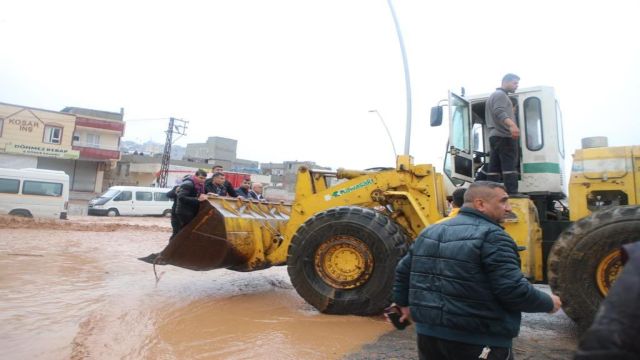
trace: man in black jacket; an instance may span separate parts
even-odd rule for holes
[[[246,176],[243,180],[242,184],[236,189],[236,193],[240,196],[246,199],[249,199],[250,197],[251,180],[250,177]]]
[[[184,228],[198,213],[200,202],[207,200],[207,196],[205,192],[205,182],[207,174],[205,170],[197,170],[195,175],[183,181],[177,192],[176,214],[180,223],[180,229]]]
[[[559,297],[538,290],[529,283],[520,270],[520,262],[516,244],[500,225],[506,213],[511,210],[505,188],[499,183],[480,181],[471,184],[464,196],[464,204],[457,216],[447,221],[430,226],[421,233],[406,255],[397,266],[393,294],[394,302],[400,306],[402,314],[401,321],[412,318],[416,324],[420,359],[513,359],[511,352],[512,339],[518,335],[522,312],[555,312],[562,306]]]
[[[601,305],[592,325],[581,338],[574,360],[635,360],[640,359],[640,311],[639,305],[640,301],[640,241],[623,246],[621,252],[624,268],[610,290],[606,298]]]
[[[199,207],[199,203],[196,204],[198,206],[193,214],[189,214],[194,211],[187,211],[188,205],[179,206],[180,199],[179,194],[183,193],[183,202],[185,201],[184,196],[185,192],[181,190],[184,185],[189,189],[196,189],[196,184],[200,184],[202,191],[198,194],[197,201],[204,201],[207,197],[202,194],[204,191],[204,179],[206,179],[206,171],[198,170],[193,177],[188,175],[184,177],[181,184],[175,186],[167,193],[167,197],[173,200],[173,203],[171,211],[171,218],[172,234],[169,240],[170,243],[177,234],[182,228],[187,223],[195,216]],[[161,265],[163,264],[158,258],[160,253],[153,253],[145,257],[138,258],[139,260],[150,263],[157,263]]]
[[[225,192],[227,194],[223,196],[226,196],[237,197],[238,195],[232,184],[227,180],[225,179],[223,185],[224,183]],[[220,173],[224,176],[223,169],[223,167],[219,165],[216,165],[212,167],[212,172],[213,174]],[[213,177],[212,175],[212,178],[206,180],[205,184],[205,188],[209,189],[212,185]],[[212,191],[211,191],[207,191],[209,192],[216,193]]]
[[[177,197],[177,191],[180,185],[176,185],[167,193],[167,197],[172,200],[171,217],[172,234],[169,241],[171,241],[180,230],[180,224],[176,213]]]

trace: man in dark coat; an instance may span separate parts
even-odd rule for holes
[[[640,256],[640,240],[622,247],[622,259],[625,264],[621,274],[615,282],[601,306],[592,325],[581,338],[574,360],[611,360],[615,359],[624,360],[640,359]]]
[[[204,170],[197,170],[194,176],[183,181],[177,192],[177,197],[176,214],[180,223],[180,229],[184,228],[198,213],[200,202],[207,200],[207,196],[205,192],[205,182],[207,174]]]
[[[169,241],[179,232],[180,228],[180,224],[176,213],[177,199],[177,191],[180,185],[176,185],[167,193],[167,197],[173,201],[171,212],[171,218],[172,234]]]
[[[254,184],[253,182],[251,189],[249,192],[250,199],[259,200],[261,201],[265,199],[263,195],[263,185],[259,182],[255,182]]]
[[[175,186],[166,195],[174,201],[171,210],[171,216],[172,234],[169,241],[170,243],[178,232],[196,216],[199,208],[199,202],[208,199],[204,192],[204,183],[207,173],[202,170],[197,170],[194,176],[185,176],[181,184]],[[159,259],[159,253],[153,253],[145,257],[137,258],[140,260],[152,264],[156,263],[161,265],[165,264]]]
[[[227,180],[225,178],[224,184],[226,195],[223,196],[237,197],[238,195],[232,184]],[[215,165],[212,169],[212,174],[220,173],[224,175],[223,171],[223,167],[219,165]],[[211,186],[211,182],[213,181],[213,177],[211,178],[206,180],[205,185],[205,187],[210,186]]]
[[[236,189],[236,193],[240,196],[246,199],[250,199],[250,193],[251,181],[250,177],[246,176],[243,180],[242,184]]]
[[[562,306],[558,296],[547,294],[533,287],[522,274],[516,244],[499,224],[511,209],[505,187],[495,182],[479,181],[470,185],[464,196],[464,204],[455,218],[428,227],[419,236],[406,255],[397,266],[393,294],[393,299],[402,312],[401,322],[411,317],[416,324],[420,359],[513,359],[511,351],[512,339],[518,335],[522,312],[555,312]]]
[[[205,192],[208,194],[213,194],[219,196],[228,196],[226,183],[225,176],[222,172],[217,172],[212,175],[212,177],[205,182]]]

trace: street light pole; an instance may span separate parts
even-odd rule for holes
[[[383,118],[379,112],[375,109],[373,110],[369,110],[370,113],[376,113],[383,125],[387,133],[391,143],[395,157],[397,157],[397,152],[394,144],[393,139],[385,122]]]
[[[406,109],[407,116],[406,125],[405,140],[404,155],[409,155],[410,151],[410,144],[412,111],[411,92],[410,78],[409,71],[408,62],[403,39],[398,20],[396,16],[394,8],[392,4],[392,0],[387,0],[394,22],[401,50],[403,61],[404,72],[405,76],[406,93],[407,101],[406,99],[407,111]]]

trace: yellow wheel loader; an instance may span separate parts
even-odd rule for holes
[[[448,101],[450,138],[442,172],[437,172],[432,165],[414,164],[411,156],[398,156],[396,167],[361,171],[340,169],[336,172],[322,171],[301,167],[298,171],[295,199],[291,204],[263,202],[213,196],[202,203],[197,217],[181,231],[161,253],[162,262],[199,271],[223,268],[239,271],[252,271],[285,264],[292,283],[298,293],[321,312],[336,314],[377,314],[388,305],[397,262],[421,230],[448,215],[447,196],[453,188],[472,181],[487,154],[484,144],[488,144],[484,124],[484,103],[489,94],[465,98],[451,94]],[[517,120],[522,130],[520,162],[520,189],[529,197],[511,199],[512,212],[503,225],[519,246],[522,272],[533,282],[549,282],[552,288],[563,300],[565,312],[583,327],[590,323],[596,310],[621,268],[618,249],[620,245],[640,239],[640,146],[607,148],[603,143],[588,144],[576,152],[569,187],[569,208],[566,204],[561,113],[552,87],[521,89],[511,96],[518,105]],[[432,108],[432,126],[442,123],[443,106]]]

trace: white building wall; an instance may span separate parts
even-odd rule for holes
[[[3,168],[19,169],[28,168],[37,168],[38,157],[16,155],[4,154],[0,153],[0,167]]]

